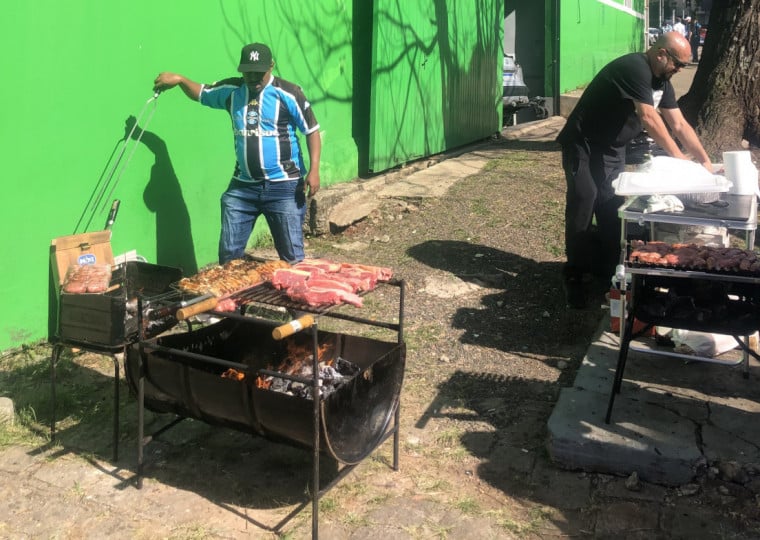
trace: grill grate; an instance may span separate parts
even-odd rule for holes
[[[677,265],[653,264],[630,260],[626,263],[629,268],[635,269],[659,271],[675,273],[676,272],[684,272],[704,274],[722,278],[730,278],[734,277],[745,278],[751,278],[760,282],[760,272],[745,271],[736,269],[707,269],[693,266]]]
[[[299,311],[321,314],[326,313],[332,309],[343,305],[344,304],[317,306],[313,306],[291,300],[285,293],[275,288],[268,282],[264,282],[235,293],[229,296],[239,305],[244,305],[257,303]],[[367,291],[358,293],[360,297],[365,295]]]

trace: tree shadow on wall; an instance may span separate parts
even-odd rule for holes
[[[190,218],[179,181],[174,170],[165,142],[153,132],[142,130],[136,123],[137,119],[131,115],[125,122],[125,137],[129,136],[143,143],[155,156],[155,161],[151,168],[150,177],[143,193],[143,199],[148,209],[155,214],[156,244],[156,264],[180,267],[185,275],[195,274],[198,268],[194,247]]]
[[[477,0],[468,12],[477,16],[465,23],[455,13],[449,0],[435,0],[429,3],[365,2],[354,0],[352,58],[353,65],[352,132],[357,145],[360,176],[368,176],[439,152],[453,149],[487,138],[500,130],[501,121],[500,106],[502,93],[497,74],[502,62],[501,44],[498,36],[502,23],[501,18],[492,17],[495,1]]]

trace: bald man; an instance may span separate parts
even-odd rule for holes
[[[645,53],[631,53],[613,60],[599,72],[585,90],[557,138],[562,148],[562,162],[567,184],[565,219],[565,247],[567,260],[563,272],[567,303],[570,308],[585,308],[588,298],[588,285],[595,276],[609,281],[620,258],[620,221],[616,212],[624,198],[615,195],[611,183],[624,169],[626,144],[643,130],[670,156],[681,159],[694,159],[712,172],[711,162],[696,134],[679,109],[670,78],[691,61],[691,48],[684,36],[676,32],[663,34]]]

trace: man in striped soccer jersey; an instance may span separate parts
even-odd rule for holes
[[[226,110],[231,117],[236,159],[236,166],[229,185],[221,198],[222,222],[219,246],[219,264],[243,257],[248,240],[258,217],[262,214],[267,220],[279,258],[292,264],[304,259],[303,225],[307,208],[306,199],[318,192],[320,185],[319,167],[321,151],[320,126],[300,86],[272,75],[274,61],[269,47],[261,42],[243,46],[238,69],[242,76],[229,78],[210,84],[199,84],[177,73],[161,72],[154,81],[154,91],[163,91],[179,85],[187,97],[209,107]],[[307,172],[296,130],[305,134],[310,166]]]

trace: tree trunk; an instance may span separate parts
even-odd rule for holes
[[[742,139],[755,147],[760,146],[760,0],[715,0],[710,13],[709,26],[698,67],[690,91],[679,100],[679,105],[688,121],[694,126],[708,154],[715,160],[725,151],[742,149]]]

